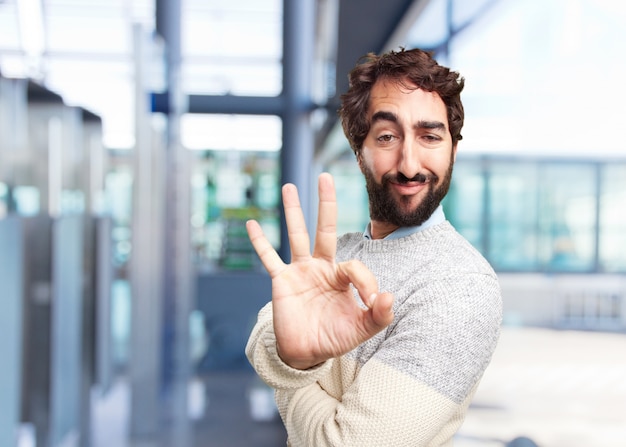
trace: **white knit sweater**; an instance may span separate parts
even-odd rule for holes
[[[246,354],[260,377],[276,391],[276,402],[287,431],[290,445],[296,447],[353,446],[357,447],[450,446],[454,435],[462,423],[471,399],[496,346],[500,330],[502,311],[500,290],[495,273],[483,257],[446,222],[402,238],[389,240],[367,240],[359,233],[346,234],[338,240],[337,262],[358,258],[375,274],[381,291],[394,293],[394,321],[384,330],[349,353],[305,371],[294,369],[283,363],[277,354],[270,303],[262,309],[246,347]]]

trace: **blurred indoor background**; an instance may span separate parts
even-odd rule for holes
[[[485,255],[499,274],[505,301],[502,339],[454,445],[462,447],[536,444],[541,447],[622,447],[626,439],[626,147],[621,136],[626,120],[626,7],[621,1],[605,0],[0,0],[0,433],[0,447],[105,447],[284,446],[285,434],[272,401],[271,391],[256,378],[242,351],[259,308],[270,299],[270,285],[242,229],[246,219],[257,218],[281,255],[288,257],[279,201],[280,184],[293,181],[301,190],[308,222],[315,222],[315,180],[322,170],[333,173],[338,189],[340,232],[362,230],[367,222],[367,200],[361,174],[336,119],[339,95],[347,89],[347,72],[365,52],[417,47],[433,50],[438,60],[463,74],[466,120],[451,190],[444,203],[447,219]]]

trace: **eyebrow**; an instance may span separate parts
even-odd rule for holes
[[[424,129],[439,130],[444,131],[447,129],[446,128],[445,124],[439,121],[434,121],[420,120],[415,126],[415,128]]]
[[[399,121],[397,115],[391,112],[385,111],[378,111],[372,115],[371,122],[374,123],[380,121],[388,121],[396,123]]]
[[[445,131],[446,127],[444,123],[440,121],[420,120],[414,125],[414,128],[419,129],[423,129],[438,130]],[[380,121],[387,121],[395,123],[399,122],[397,115],[391,112],[387,111],[378,111],[372,115],[371,122],[374,123]]]

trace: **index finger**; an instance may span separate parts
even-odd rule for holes
[[[318,218],[315,242],[313,256],[326,259],[330,261],[334,261],[336,250],[337,236],[336,231],[337,211],[336,194],[333,179],[331,175],[327,173],[323,173],[319,176],[318,183],[318,191],[319,199]]]
[[[253,220],[246,221],[246,229],[250,240],[263,265],[271,277],[273,278],[279,274],[286,266],[274,248],[265,236],[259,223]]]

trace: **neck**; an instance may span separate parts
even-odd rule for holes
[[[394,231],[399,228],[397,225],[390,224],[390,223],[371,220],[370,226],[370,230],[372,239],[383,239]]]

